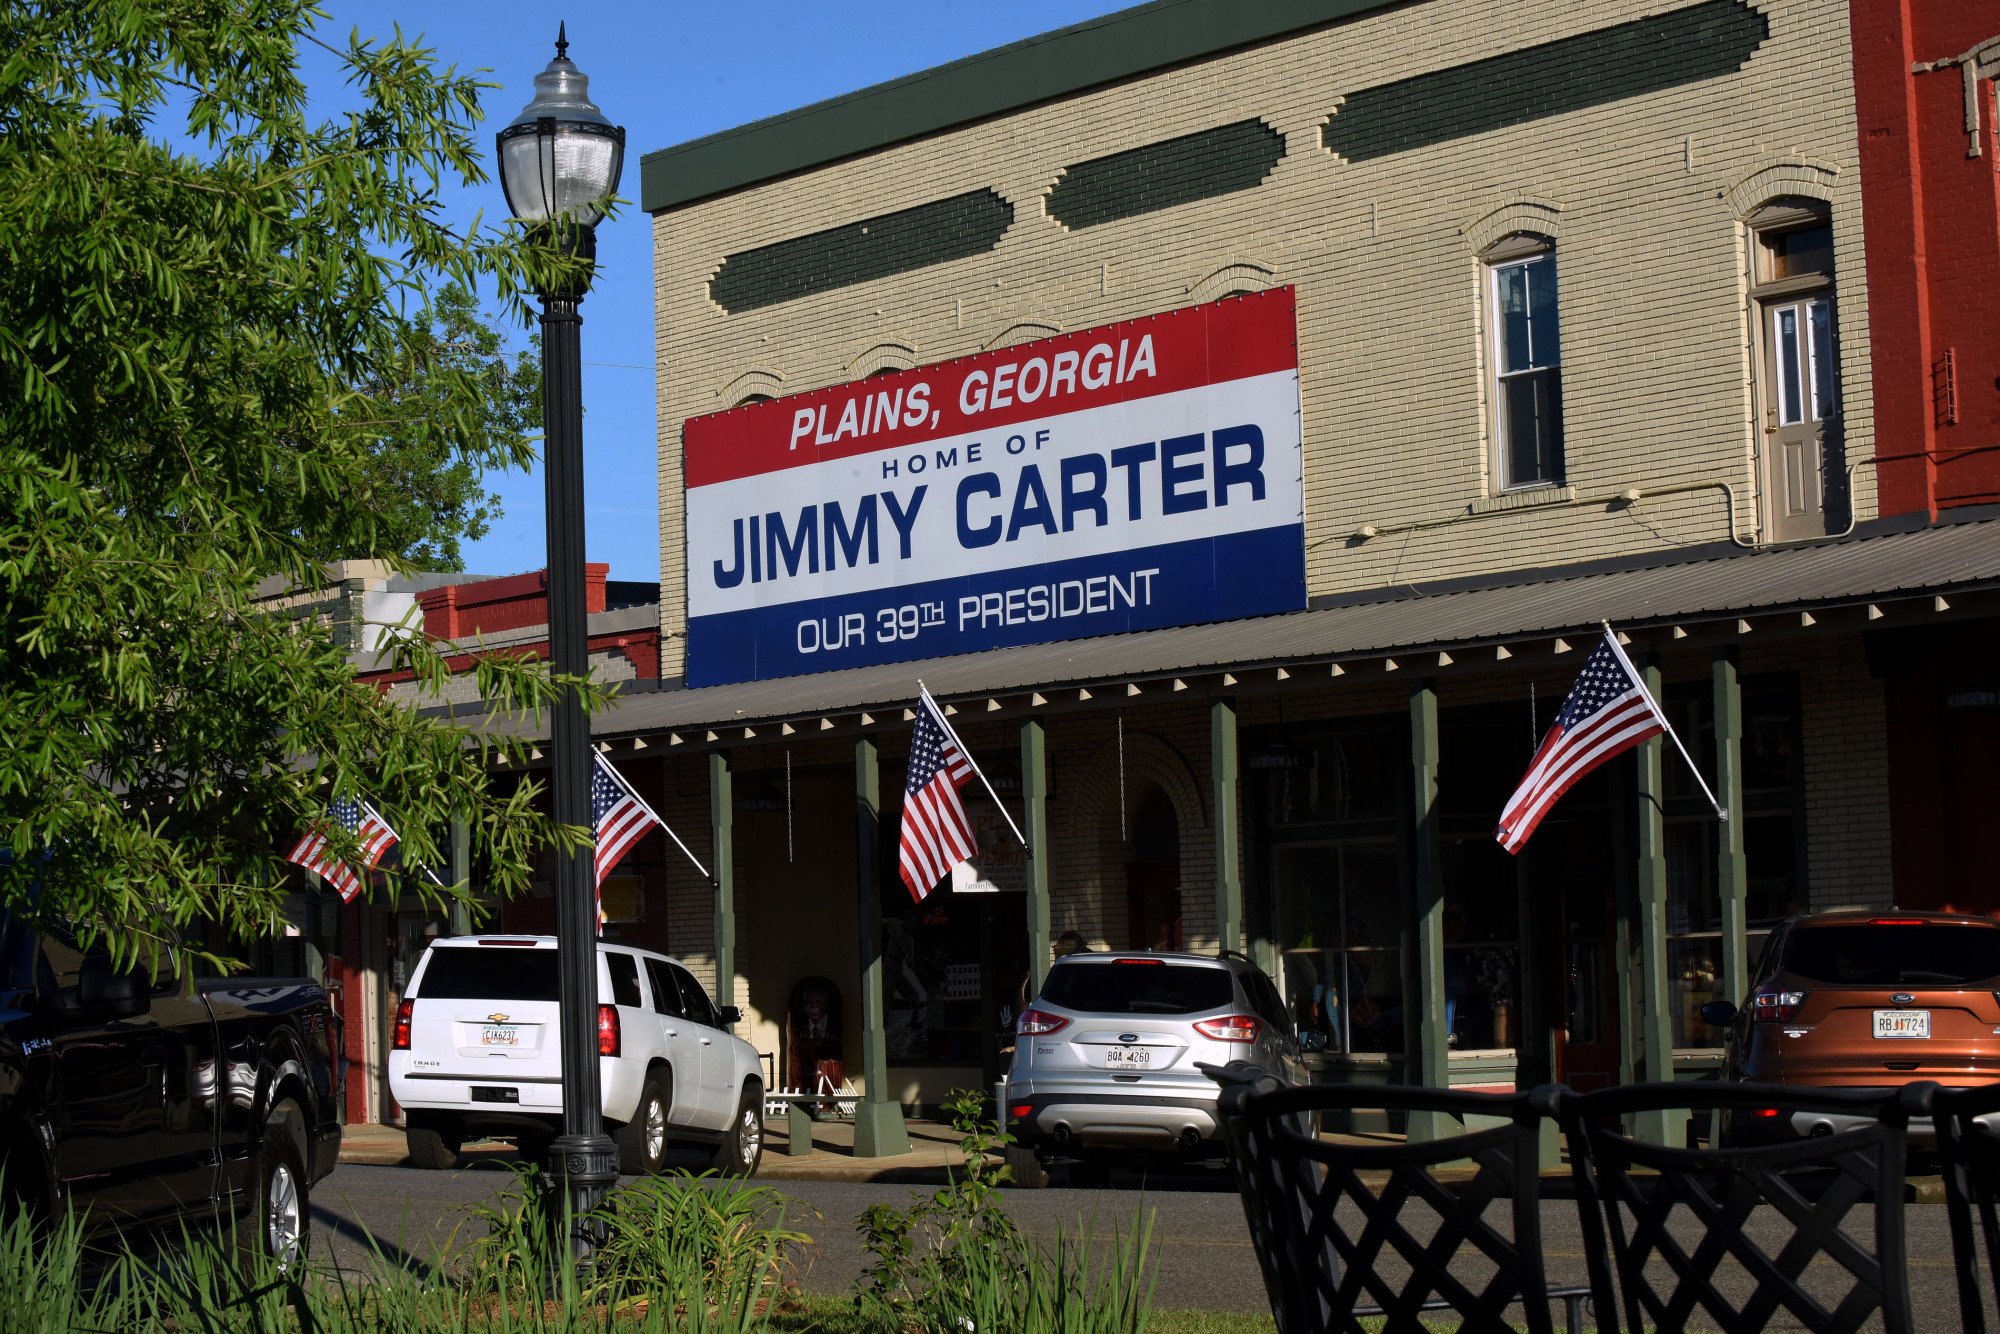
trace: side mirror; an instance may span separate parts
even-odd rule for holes
[[[1738,1014],[1737,1006],[1726,1000],[1717,1000],[1706,1003],[1700,1007],[1699,1014],[1703,1022],[1717,1028],[1727,1028],[1735,1022]]]
[[[78,1008],[106,1018],[128,1018],[143,1014],[150,1008],[149,988],[146,979],[134,973],[113,973],[111,958],[94,954],[82,960],[77,989]]]
[[[729,1027],[741,1022],[743,1018],[743,1012],[739,1007],[732,1005],[718,1006],[716,1011],[719,1025],[723,1027]]]
[[[1310,1053],[1323,1051],[1327,1044],[1327,1036],[1323,1031],[1308,1029],[1300,1032],[1300,1044],[1303,1051]]]

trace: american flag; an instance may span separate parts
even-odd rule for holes
[[[655,824],[664,825],[601,753],[594,756],[591,791],[593,832],[596,844],[595,861],[595,883],[599,888],[628,850]],[[600,900],[599,917],[603,920]]]
[[[920,696],[907,773],[901,829],[900,874],[916,900],[922,901],[953,866],[970,858],[976,850],[976,838],[958,792],[976,771],[926,690]]]
[[[1604,638],[1593,653],[1532,760],[1529,769],[1504,808],[1494,836],[1508,852],[1516,854],[1560,796],[1596,767],[1647,739],[1671,729],[1613,633],[1607,628]]]
[[[361,846],[364,869],[378,866],[383,855],[398,843],[398,836],[388,822],[363,799],[339,796],[328,807],[328,820],[350,833]],[[335,857],[328,845],[325,825],[318,825],[308,832],[288,855],[288,860],[318,874],[335,886],[344,902],[351,902],[362,888],[362,878],[354,869]]]

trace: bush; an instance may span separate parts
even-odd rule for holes
[[[1136,1217],[1130,1237],[1114,1230],[1109,1261],[1097,1263],[1098,1236],[1094,1214],[1074,1239],[1060,1227],[1050,1247],[1021,1232],[1003,1210],[999,1187],[1010,1174],[991,1157],[1013,1139],[999,1125],[983,1122],[984,1095],[958,1089],[944,1105],[961,1137],[965,1172],[929,1197],[915,1196],[908,1210],[877,1203],[857,1223],[864,1249],[876,1258],[857,1283],[857,1303],[894,1331],[911,1325],[922,1334],[1145,1334],[1157,1267],[1147,1276],[1152,1221]]]

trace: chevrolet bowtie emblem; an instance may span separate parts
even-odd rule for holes
[[[500,1023],[507,1022],[509,1016],[501,1012],[488,1015],[489,1022]]]

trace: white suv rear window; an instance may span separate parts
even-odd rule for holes
[[[422,999],[459,999],[557,1002],[559,998],[558,954],[555,950],[508,948],[434,948],[417,993]]]
[[[1222,968],[1144,961],[1058,964],[1047,975],[1041,998],[1064,1009],[1105,1014],[1186,1014],[1229,1008],[1235,1001],[1230,972]]]

